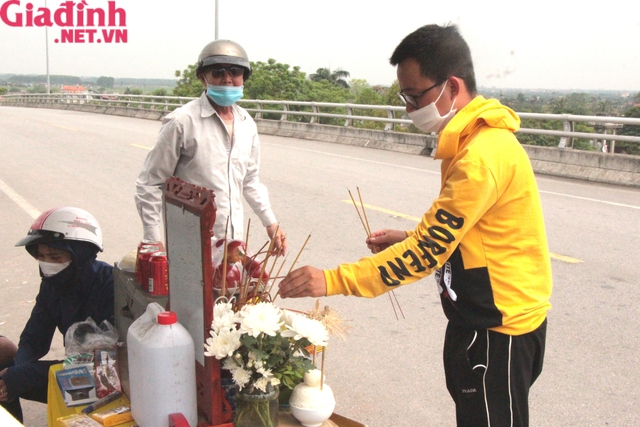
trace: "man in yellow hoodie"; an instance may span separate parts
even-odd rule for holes
[[[416,126],[425,132],[440,132],[435,158],[441,160],[441,192],[413,231],[379,230],[366,241],[374,255],[332,270],[320,270],[308,265],[293,271],[278,285],[281,297],[315,297],[338,294],[374,297],[434,273],[444,312],[449,320],[444,341],[444,363],[447,387],[455,403],[458,426],[528,426],[528,392],[542,370],[546,333],[546,317],[552,285],[551,268],[539,194],[530,161],[514,134],[521,122],[514,112],[496,101],[477,95],[473,65],[469,48],[455,26],[427,25],[408,35],[396,48],[389,62],[395,66],[406,110]]]

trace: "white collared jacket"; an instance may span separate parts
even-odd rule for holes
[[[234,117],[233,140],[230,136],[224,123],[212,106],[204,92],[201,96],[167,115],[164,120],[155,144],[149,153],[136,182],[135,202],[143,224],[144,240],[153,241],[163,241],[162,206],[162,189],[167,178],[175,176],[187,182],[213,190],[217,209],[213,238],[224,238],[225,228],[229,217],[227,237],[241,240],[243,236],[243,196],[265,227],[277,222],[270,206],[268,191],[259,179],[260,145],[256,124],[247,112],[236,104],[232,105]]]

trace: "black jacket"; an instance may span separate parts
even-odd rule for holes
[[[34,387],[42,387],[43,381],[46,386],[46,378],[42,378],[42,369],[36,369],[34,364],[48,353],[56,328],[64,335],[69,327],[76,322],[83,321],[90,317],[98,324],[105,320],[114,325],[114,288],[113,267],[106,263],[96,260],[97,249],[91,244],[75,241],[59,241],[46,244],[70,251],[72,255],[72,263],[64,270],[52,277],[43,277],[32,313],[21,335],[14,363],[3,376],[7,389],[9,399],[19,397]]]

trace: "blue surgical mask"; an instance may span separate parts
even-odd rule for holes
[[[213,85],[207,84],[207,96],[215,103],[220,106],[226,107],[231,105],[235,103],[242,98],[243,94],[243,86],[223,86]]]

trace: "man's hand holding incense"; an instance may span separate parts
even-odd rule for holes
[[[267,233],[270,238],[274,240],[273,245],[273,249],[274,255],[278,254],[282,256],[286,255],[288,246],[287,237],[282,229],[277,222],[266,227]]]
[[[316,297],[326,296],[327,290],[326,282],[323,270],[318,269],[310,266],[305,266],[290,272],[279,284],[279,295],[283,298]]]
[[[399,230],[395,230],[383,229],[372,232],[370,236],[366,240],[367,247],[375,254],[389,247],[406,239],[407,235],[406,231]]]

